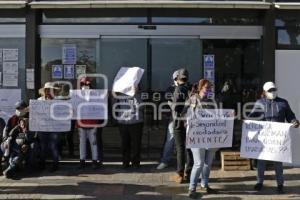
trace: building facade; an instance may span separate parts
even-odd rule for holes
[[[39,89],[46,81],[68,81],[76,88],[76,75],[82,72],[105,74],[108,78],[108,89],[111,89],[113,79],[120,66],[138,66],[146,70],[141,83],[141,90],[150,93],[146,100],[159,103],[162,99],[165,89],[172,83],[171,76],[174,70],[183,67],[189,70],[191,83],[195,82],[201,78],[210,78],[215,84],[215,96],[221,99],[227,107],[238,109],[238,102],[242,107],[245,102],[254,101],[260,94],[262,84],[266,81],[275,80],[283,83],[282,88],[287,87],[286,82],[278,75],[286,72],[283,68],[274,62],[282,63],[281,55],[291,54],[290,49],[294,52],[300,49],[300,15],[298,11],[300,7],[300,1],[179,1],[175,0],[161,1],[45,1],[0,1],[0,49],[3,53],[1,65],[2,75],[1,88],[21,88],[23,99],[37,98]],[[152,120],[150,110],[146,123],[144,142],[147,149],[158,148],[163,144],[164,121]],[[4,49],[17,49],[17,72],[12,73],[10,78],[6,78],[10,72],[5,68]],[[205,69],[209,55],[213,55],[214,66],[212,72]],[[63,71],[67,64],[73,66],[73,76],[66,77]],[[231,82],[231,90],[229,94],[222,95],[223,84]],[[64,52],[68,48],[74,60],[66,58]],[[296,107],[300,99],[298,96],[292,106],[300,112],[300,106]],[[111,123],[107,128],[112,132],[117,132]],[[97,87],[102,88],[104,84],[100,81],[96,81]],[[107,142],[107,146],[115,147],[114,143]],[[17,77],[17,81],[12,81],[13,77]],[[239,120],[236,126],[241,125]],[[296,72],[300,71],[295,67]],[[284,95],[291,95],[283,92]]]

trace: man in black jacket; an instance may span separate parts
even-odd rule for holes
[[[191,151],[189,150],[186,151],[185,145],[186,135],[186,130],[184,125],[184,121],[181,117],[185,102],[189,96],[190,87],[188,83],[188,71],[185,69],[179,69],[178,72],[178,85],[175,89],[173,97],[174,107],[173,106],[174,128],[174,133],[175,143],[177,155],[177,174],[171,178],[172,180],[178,183],[183,183],[184,179],[189,179],[191,171],[193,164],[193,160]],[[187,151],[187,165],[185,168],[185,154]]]

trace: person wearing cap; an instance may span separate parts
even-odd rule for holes
[[[87,146],[87,139],[89,140],[92,156],[92,165],[93,169],[95,169],[99,166],[97,162],[98,158],[97,136],[97,120],[86,119],[84,120],[77,120],[76,125],[75,127],[78,128],[79,132],[79,138],[80,142],[79,146],[80,152],[80,164],[79,169],[80,169],[84,168],[86,164],[85,163],[87,155],[86,151],[87,149],[86,144]],[[85,91],[91,89],[92,89],[91,79],[87,77],[82,77],[80,80],[80,86],[81,90]]]
[[[251,112],[248,117],[252,119],[257,120],[275,122],[279,122],[283,123],[287,121],[287,122],[292,123],[292,127],[297,128],[299,127],[299,123],[289,105],[288,101],[284,99],[277,96],[277,90],[276,85],[272,82],[266,82],[263,86],[263,93],[261,99],[257,100],[252,111]],[[264,174],[266,167],[266,160],[257,160],[257,183],[254,187],[255,190],[260,191],[263,187],[264,178]],[[284,192],[283,189],[284,180],[283,173],[283,166],[282,162],[272,162],[274,165],[276,175],[277,185],[277,192],[280,194]]]
[[[191,150],[185,148],[186,132],[185,126],[184,124],[184,120],[180,119],[182,117],[182,113],[184,108],[185,102],[188,98],[191,87],[188,83],[188,71],[185,69],[178,69],[178,77],[177,81],[178,85],[175,89],[173,95],[173,104],[174,104],[172,112],[174,117],[173,121],[174,125],[174,134],[175,144],[177,156],[177,171],[175,175],[170,178],[177,183],[183,183],[185,180],[188,181],[192,170],[193,163],[193,159]],[[187,163],[185,167],[186,161]]]
[[[9,118],[7,123],[3,131],[3,135],[2,137],[3,141],[6,140],[9,135],[10,131],[15,127],[20,119],[24,118],[28,118],[29,116],[28,112],[29,112],[27,103],[25,101],[21,100],[21,101],[16,102],[15,107],[15,114]]]
[[[49,171],[52,172],[57,171],[59,168],[59,151],[58,147],[59,141],[60,136],[58,135],[61,133],[53,132],[38,132],[38,138],[40,142],[40,151],[41,149],[40,156],[40,168],[42,171],[45,167],[45,164],[48,151],[48,150],[52,153],[53,162],[52,166]],[[40,100],[54,100],[55,96],[55,91],[56,91],[60,88],[54,87],[54,83],[50,82],[45,82],[44,87],[39,90],[40,95],[42,96],[37,99]]]
[[[174,137],[173,132],[174,134],[174,129],[172,115],[170,115],[170,119],[167,128],[167,133],[166,131],[165,141],[163,149],[162,157],[160,163],[157,167],[158,170],[164,169],[164,168],[168,167],[168,163],[169,163],[172,157],[174,146]],[[167,88],[166,93],[167,94],[171,94],[172,96],[175,89],[178,84],[177,85],[178,71],[177,69],[173,74],[172,76],[173,84]],[[169,107],[172,108],[172,98],[170,99],[168,99],[167,98]]]

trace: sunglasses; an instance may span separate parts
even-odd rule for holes
[[[268,92],[274,92],[278,90],[276,88],[272,88],[267,91]]]

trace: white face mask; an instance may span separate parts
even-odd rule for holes
[[[27,112],[23,111],[16,110],[15,113],[18,117],[21,117],[25,115],[26,113]]]
[[[178,86],[177,80],[176,82],[174,79],[174,85],[177,86]]]
[[[277,92],[275,91],[271,92],[266,92],[266,98],[272,100],[276,98],[277,96]]]
[[[82,89],[83,90],[87,90],[91,88],[88,86],[82,86],[81,90]]]

